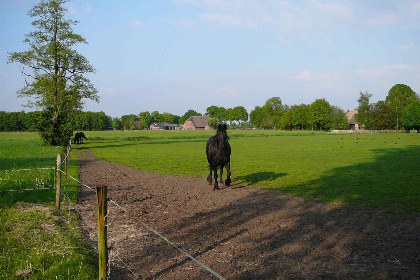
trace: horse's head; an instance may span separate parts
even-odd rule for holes
[[[227,135],[227,125],[225,124],[219,124],[217,130],[217,135],[219,139],[219,142],[224,142],[224,141],[229,139],[229,137]]]
[[[217,135],[227,136],[227,125],[225,124],[219,124],[217,130]]]
[[[227,125],[225,124],[218,124],[217,133],[217,134],[221,133],[226,134],[227,129]]]

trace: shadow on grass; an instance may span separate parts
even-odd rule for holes
[[[260,182],[269,181],[273,181],[281,177],[288,175],[287,173],[264,172],[255,172],[257,173],[253,173],[243,176],[236,176],[235,179],[234,186],[239,185],[245,184],[249,186],[250,185],[256,185],[262,183]]]
[[[420,166],[420,146],[411,146],[407,148],[379,149],[374,151],[376,155],[374,161],[345,167],[336,168],[329,171],[320,178],[306,183],[284,188],[280,188],[294,195],[314,199],[327,202],[335,202],[341,205],[360,205],[372,207],[388,208],[394,211],[420,211],[420,190],[419,186]]]
[[[29,168],[50,167],[55,167],[55,162],[50,158],[52,157],[47,157],[43,158],[0,158],[0,170],[21,169]]]

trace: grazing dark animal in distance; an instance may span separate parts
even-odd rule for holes
[[[75,144],[79,144],[83,143],[83,139],[84,139],[88,140],[83,132],[77,132],[75,135],[74,142]]]
[[[230,176],[231,176],[230,168],[230,164],[231,148],[229,142],[228,143],[229,138],[227,135],[227,124],[219,124],[218,126],[216,135],[209,138],[207,142],[206,149],[206,153],[209,165],[210,173],[207,178],[207,181],[212,185],[212,172],[214,172],[214,190],[219,189],[217,179],[218,178],[217,169],[220,168],[220,183],[223,183],[223,177],[222,179],[223,171],[223,167],[225,167],[227,172],[227,178],[225,182],[225,186],[229,186],[231,182]]]

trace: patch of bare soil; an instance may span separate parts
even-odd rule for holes
[[[96,160],[90,151],[80,156],[80,180],[91,187],[108,185],[108,197],[122,205],[128,214],[109,202],[108,226],[108,243],[110,247],[111,279],[217,279],[211,274],[141,225],[140,221],[147,223],[177,245],[227,279],[420,279],[420,220],[418,216],[399,219],[390,217],[379,210],[369,211],[349,207],[341,208],[265,191],[236,182],[216,192],[202,177],[165,176],[132,169],[119,164]],[[82,213],[84,228],[92,241],[96,242],[97,226],[95,193],[81,185],[78,208]]]

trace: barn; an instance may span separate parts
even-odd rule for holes
[[[346,112],[346,116],[348,120],[349,124],[349,129],[352,130],[358,130],[362,127],[360,125],[356,120],[356,116],[358,112],[358,110],[349,110]]]
[[[210,130],[211,128],[208,124],[210,117],[204,116],[193,116],[188,119],[185,122],[183,126],[183,130]]]

